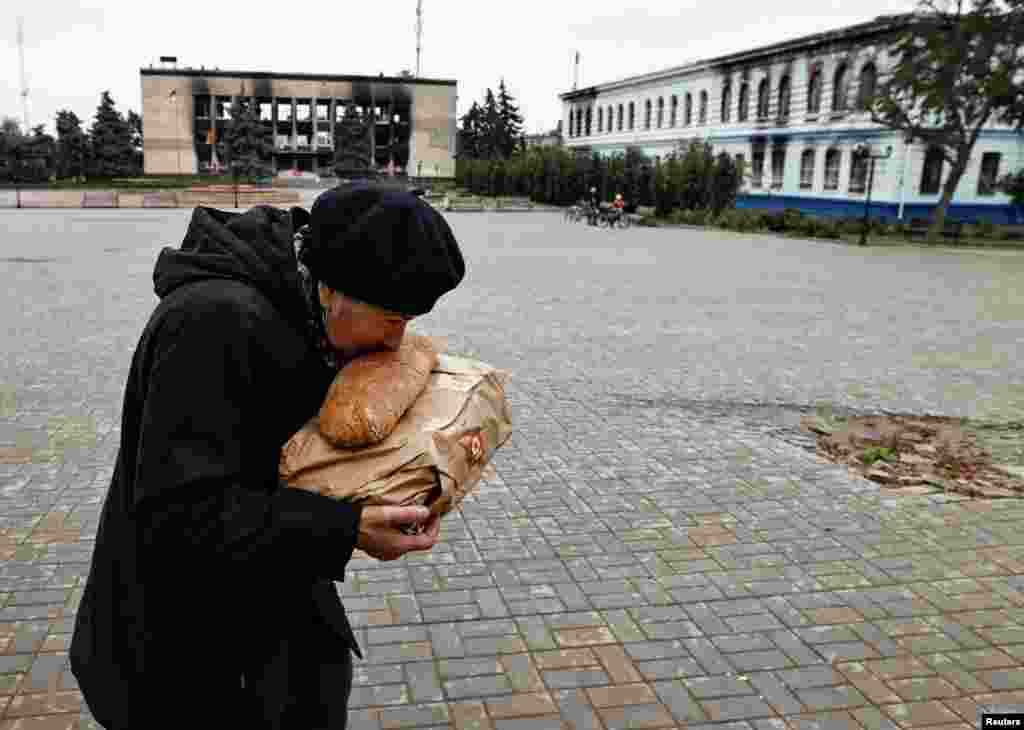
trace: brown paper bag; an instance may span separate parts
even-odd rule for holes
[[[470,358],[441,354],[424,390],[399,420],[393,431],[379,443],[363,448],[334,447],[319,431],[318,418],[312,419],[286,443],[281,453],[279,474],[289,486],[304,489],[335,498],[382,505],[422,504],[430,508],[432,514],[444,515],[454,508],[480,479],[486,465],[511,434],[512,424],[504,389],[510,374]]]

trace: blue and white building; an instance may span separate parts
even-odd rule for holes
[[[890,157],[876,160],[871,196],[871,214],[889,219],[928,217],[938,202],[950,165],[922,143],[907,144],[901,134],[872,123],[862,101],[872,95],[879,77],[895,61],[889,51],[895,37],[914,17],[905,13],[755,49],[561,93],[565,145],[611,156],[632,146],[658,159],[690,140],[699,138],[745,162],[750,174],[741,191],[737,207],[792,208],[827,215],[862,215],[868,175],[868,159],[855,150],[866,143],[876,156],[891,148]],[[986,218],[996,223],[1017,222],[1008,196],[995,190],[995,180],[1024,166],[1024,134],[993,122],[982,130],[951,204],[949,216],[966,222]]]

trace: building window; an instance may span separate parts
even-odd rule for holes
[[[684,125],[689,126],[692,122],[692,96],[689,92],[685,95],[684,108]]]
[[[631,101],[628,106],[628,129],[632,132],[635,128],[635,103]]]
[[[599,107],[598,112],[598,126],[597,130],[599,133],[603,131],[603,108]]]
[[[845,63],[840,65],[835,74],[834,79],[833,88],[832,111],[837,112],[847,110],[847,96],[848,92],[847,79],[847,68]]]
[[[743,82],[740,87],[738,114],[738,122],[747,122],[749,109],[749,83]]]
[[[335,121],[340,122],[343,120],[346,112],[347,104],[345,100],[340,99],[336,99],[335,104]],[[571,135],[571,121],[570,123],[570,137]],[[570,120],[571,118],[571,109],[570,111]]]
[[[731,110],[731,85],[727,82],[723,87],[721,103],[721,122],[726,123],[730,122]]]
[[[279,103],[278,104],[278,110],[277,117],[278,121],[292,121],[292,104],[288,102]]]
[[[783,185],[785,165],[785,146],[773,146],[771,159],[772,171],[772,177],[771,188],[777,190],[782,189]]]
[[[838,186],[841,155],[840,151],[836,149],[830,149],[826,152],[825,161],[825,171],[824,190],[837,190]]]
[[[664,100],[663,96],[658,98],[657,113],[657,127],[660,128],[663,126],[664,104]]]
[[[981,166],[978,184],[978,196],[991,196],[996,194],[996,185],[1000,161],[1000,153],[996,152],[985,152],[982,157]]]
[[[708,94],[706,90],[700,92],[699,113],[699,123],[704,125],[707,121],[708,101]]]
[[[608,133],[613,133],[613,109],[612,105],[608,105],[607,110],[607,125],[606,129]]]
[[[259,105],[259,119],[262,121],[272,121],[273,106],[272,103],[261,103]]]
[[[231,100],[230,97],[217,97],[215,104],[215,119],[225,120],[230,119]]]
[[[807,112],[810,114],[816,114],[820,112],[822,85],[822,75],[819,69],[812,71],[808,86],[808,93]]]
[[[758,188],[762,186],[764,167],[764,146],[753,147],[752,154],[752,164],[751,185]]]
[[[651,100],[647,99],[645,102],[645,124],[644,128],[649,130],[651,127],[651,115],[652,107]]]
[[[278,149],[288,149],[290,146],[290,137],[287,135],[278,134],[276,137],[276,145]]]
[[[808,190],[813,188],[813,184],[815,157],[815,151],[812,149],[805,149],[801,156],[800,179],[800,188],[804,190]]]
[[[872,63],[868,63],[862,68],[859,78],[857,104],[858,109],[863,110],[870,110],[873,101],[875,97],[877,78],[876,66]]]
[[[330,146],[331,142],[329,132],[323,131],[318,131],[316,134],[316,142],[318,146]]]
[[[933,147],[926,152],[922,173],[920,188],[920,193],[924,195],[936,194],[940,191],[941,183],[943,160],[943,155],[940,149]]]
[[[574,112],[571,108],[569,111],[568,124],[569,137],[571,138],[575,136],[574,133]]]
[[[583,132],[583,113],[582,109],[576,109],[576,136],[578,137],[582,136]]]
[[[868,154],[864,153],[853,152],[851,159],[851,164],[849,185],[848,189],[850,193],[865,193],[869,160]]]
[[[585,135],[590,137],[591,133],[592,113],[592,107],[588,106],[585,113]]]
[[[670,126],[675,127],[677,122],[678,104],[678,95],[671,95],[670,122]]]
[[[779,89],[778,116],[781,119],[788,119],[790,112],[791,90],[790,77],[787,74],[780,79]]]
[[[195,117],[199,119],[208,119],[210,114],[210,96],[206,95],[198,95],[194,97]]]
[[[318,101],[316,105],[316,119],[319,121],[327,121],[329,118],[329,103],[323,102]]]
[[[768,119],[770,99],[770,81],[766,78],[761,80],[758,87],[757,108],[757,116],[758,120],[763,120]]]
[[[297,121],[310,121],[310,103],[298,103],[296,106],[296,117]]]
[[[624,113],[623,105],[619,104],[617,108],[617,131],[622,131],[623,127],[623,119]]]

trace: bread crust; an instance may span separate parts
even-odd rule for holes
[[[430,338],[406,333],[397,351],[376,352],[357,358],[342,368],[334,379],[319,413],[319,427],[322,434],[336,447],[358,448],[379,443],[391,433],[402,416],[426,387],[432,370],[438,365],[438,352]]]

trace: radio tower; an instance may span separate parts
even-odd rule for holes
[[[21,89],[20,94],[22,98],[24,131],[25,135],[29,135],[30,131],[28,112],[28,98],[29,92],[25,68],[23,18],[19,17],[17,21],[17,40],[19,52]]]
[[[420,77],[420,69],[421,43],[423,26],[422,25],[422,0],[417,0],[417,14],[416,31],[417,44],[416,49],[416,76]]]

